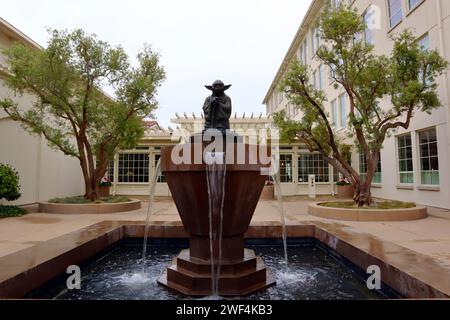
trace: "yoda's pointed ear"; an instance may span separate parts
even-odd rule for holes
[[[209,90],[213,90],[213,87],[209,85],[205,85],[205,89],[206,88]]]

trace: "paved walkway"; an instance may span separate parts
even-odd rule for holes
[[[32,213],[19,218],[8,218],[0,220],[0,257],[35,245],[41,242],[46,241],[106,220],[145,221],[148,202],[144,202],[142,209],[132,212],[115,214],[65,215],[38,213]],[[366,233],[428,256],[443,267],[450,270],[450,210],[429,208],[430,216],[424,220],[404,222],[349,222],[339,221],[338,223],[346,226],[354,232]],[[287,224],[301,224],[308,221],[319,221],[330,224],[336,223],[336,221],[317,218],[307,214],[307,207],[310,200],[302,197],[284,199],[284,204]],[[174,203],[170,200],[164,199],[158,199],[155,203],[151,221],[163,223],[167,221],[179,221],[180,219]],[[258,205],[254,216],[253,223],[264,222],[279,222],[280,218],[277,201],[261,201]]]

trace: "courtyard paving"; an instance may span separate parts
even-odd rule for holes
[[[294,197],[284,199],[284,205],[287,225],[293,225],[304,224],[308,222],[315,221],[331,226],[337,223],[341,225],[354,233],[362,233],[371,235],[381,240],[390,242],[427,256],[444,268],[450,270],[450,210],[434,208],[429,208],[429,217],[422,220],[403,222],[354,222],[336,221],[319,218],[308,215],[307,210],[308,204],[313,201],[305,197]],[[132,212],[112,214],[58,214],[32,213],[19,218],[8,218],[0,220],[0,258],[10,254],[98,223],[104,221],[144,221],[147,213],[148,202],[144,201],[141,209]],[[173,200],[161,198],[155,200],[151,222],[161,224],[181,221]],[[260,201],[257,207],[252,224],[279,223],[280,219],[277,201]]]

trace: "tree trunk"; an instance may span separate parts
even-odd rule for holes
[[[371,193],[371,187],[373,179],[375,175],[376,169],[378,165],[379,159],[378,154],[379,150],[370,154],[366,157],[367,165],[367,173],[365,179],[355,186],[355,195],[354,199],[355,203],[358,207],[368,206],[372,205],[373,201]]]
[[[354,201],[355,203],[358,207],[369,206],[372,204],[371,186],[366,181],[361,184],[355,186],[355,192]]]

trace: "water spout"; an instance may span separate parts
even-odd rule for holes
[[[157,181],[159,176],[161,172],[161,159],[159,159],[156,166],[154,176],[150,186],[150,193],[149,202],[147,210],[146,223],[145,227],[143,247],[142,258],[142,265],[143,263],[142,270],[143,274],[147,273],[146,272],[146,261],[147,245],[149,228],[150,216],[152,215],[153,211],[154,198]]]
[[[205,157],[208,194],[209,204],[209,231],[210,243],[212,291],[212,298],[219,298],[219,283],[222,260],[222,244],[223,222],[223,210],[225,195],[226,171],[226,160],[225,153],[221,152],[216,152],[214,153],[207,153]],[[215,246],[217,249],[217,264],[216,261]]]
[[[284,250],[284,257],[286,268],[288,265],[287,242],[287,233],[285,219],[285,214],[281,190],[281,183],[280,174],[279,170],[273,174],[272,177],[275,186],[275,190],[277,194],[278,209],[280,214],[281,221],[282,227],[282,235]]]

